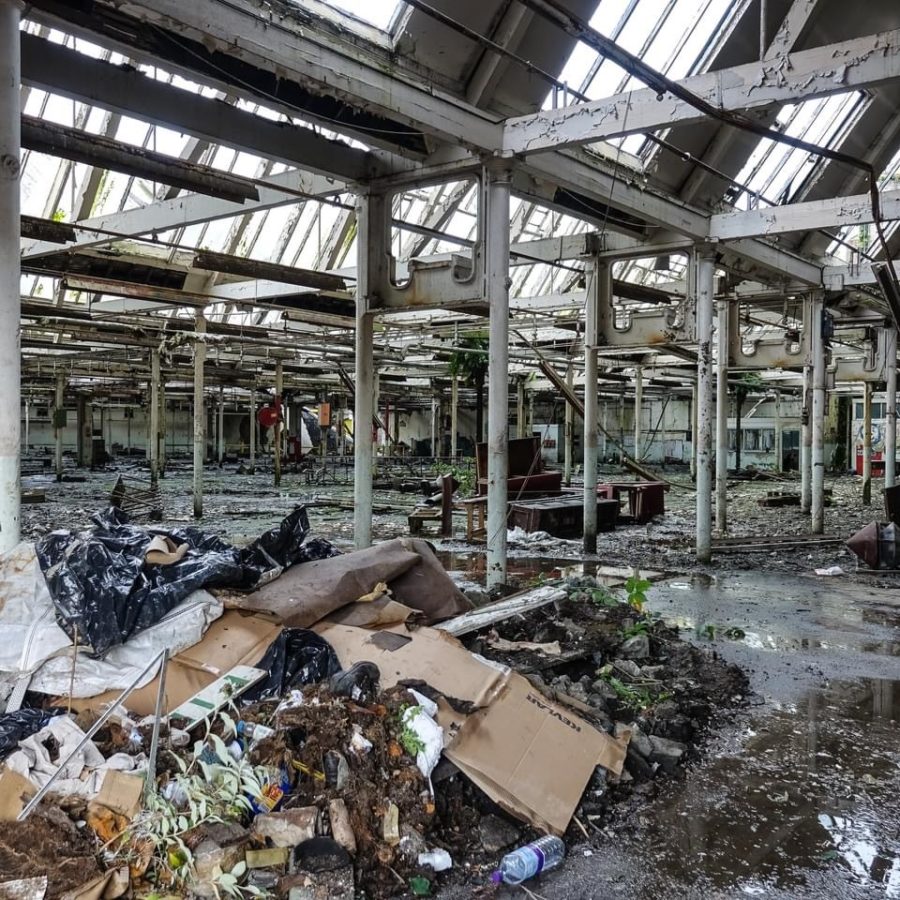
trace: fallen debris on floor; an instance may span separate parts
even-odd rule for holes
[[[19,624],[9,632],[18,643],[0,658],[21,710],[0,715],[0,885],[42,878],[41,897],[116,897],[127,893],[184,894],[208,898],[260,893],[295,899],[426,895],[449,883],[486,887],[498,870],[514,880],[520,853],[501,863],[503,852],[549,833],[568,841],[587,835],[634,786],[681,773],[718,713],[742,701],[747,685],[741,672],[688,642],[642,608],[647,581],[631,576],[621,597],[593,577],[569,578],[472,611],[424,541],[396,541],[338,557],[309,537],[301,509],[247,552],[181,532],[159,530],[172,545],[118,518],[99,520],[95,533],[53,537],[67,553],[43,573],[26,545],[0,559],[0,582],[26,594],[0,612]],[[144,591],[170,582],[148,579],[147,569],[208,566],[205,555],[229,555],[237,569],[255,552],[248,593],[200,598],[204,613],[188,643],[159,628],[197,604],[197,594],[184,595],[143,630],[123,624],[121,613]],[[66,569],[98,584],[119,579],[117,619],[84,627],[93,639],[78,641],[88,604],[70,619],[72,638],[52,620],[72,595],[73,582],[51,568],[64,558]],[[35,667],[21,664],[34,631],[34,613],[49,627],[47,649]],[[143,648],[142,666],[130,662],[131,681],[123,685],[103,666],[132,647]],[[116,572],[115,542],[127,544],[128,584]],[[159,673],[147,667],[159,647],[178,647]],[[105,660],[93,660],[91,651],[110,638]],[[103,548],[77,564],[72,556],[98,544]],[[54,663],[61,667],[56,680],[37,677]],[[260,563],[264,542],[270,549],[271,568]],[[302,561],[311,546],[322,559]],[[48,793],[24,805],[39,787]],[[67,665],[70,684],[58,690]]]

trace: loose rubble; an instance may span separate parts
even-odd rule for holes
[[[421,626],[435,596],[416,602],[407,585],[399,604],[379,576],[310,629],[283,626],[260,614],[218,609],[203,638],[168,662],[162,714],[156,717],[158,679],[136,689],[110,712],[118,693],[73,699],[29,692],[22,711],[0,715],[0,890],[7,882],[48,876],[40,897],[80,896],[100,878],[106,900],[131,892],[208,897],[267,895],[290,899],[432,895],[448,884],[485,888],[504,854],[550,830],[571,844],[602,828],[613,807],[636,793],[682,776],[717,720],[746,699],[746,677],[642,609],[646,582],[632,577],[623,590],[608,590],[592,577],[569,578],[546,596],[557,599],[465,633],[461,644],[445,631]],[[568,769],[578,772],[578,748],[597,747],[569,805],[544,796],[532,800],[490,767],[508,747],[495,748],[493,759],[476,756],[471,736],[507,714],[497,697],[520,698],[529,712],[575,734]],[[311,546],[304,518],[295,514],[279,564],[299,584],[305,566],[318,566],[298,549]],[[435,579],[432,553],[422,541],[407,547],[404,565],[419,565]],[[446,578],[441,615],[464,614],[469,606]],[[460,675],[428,669],[436,649],[461,662]],[[74,643],[52,658],[89,663],[89,650]],[[557,744],[543,748],[538,740],[528,765],[556,758]],[[302,615],[281,592],[281,621]],[[368,618],[369,630],[346,624],[349,611]],[[203,552],[195,535],[179,566]],[[56,592],[34,595],[60,615]],[[314,545],[316,559],[328,560],[334,551],[322,542]],[[247,606],[224,591],[219,604]],[[130,595],[119,581],[119,600],[127,605]],[[137,638],[122,628],[122,647]],[[41,787],[48,791],[36,805],[30,800]],[[206,713],[181,713],[193,703]],[[33,562],[28,577],[41,583]],[[178,613],[178,602],[160,618]],[[128,524],[131,541],[141,536]]]

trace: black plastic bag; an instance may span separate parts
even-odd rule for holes
[[[324,681],[341,669],[337,656],[329,643],[315,632],[306,629],[286,628],[278,636],[255,667],[269,672],[268,678],[258,683],[240,697],[242,704],[281,697],[292,689]]]
[[[178,529],[146,529],[131,524],[123,512],[115,507],[93,516],[94,528],[86,532],[54,531],[36,543],[35,550],[55,606],[58,623],[74,641],[77,629],[79,643],[100,656],[135,633],[156,623],[198,588],[223,587],[249,591],[277,576],[286,568],[300,562],[332,556],[339,552],[326,541],[316,540],[305,543],[309,525],[305,507],[298,507],[277,526],[246,548],[237,549],[220,538],[193,527]],[[182,559],[170,565],[146,565],[143,559],[154,535],[163,535],[190,548]]]
[[[0,758],[4,758],[18,748],[19,742],[43,729],[51,719],[59,715],[63,711],[55,708],[42,709],[32,708],[25,708],[14,712],[0,714]]]

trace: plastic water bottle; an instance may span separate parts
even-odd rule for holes
[[[565,856],[565,844],[558,836],[545,836],[506,855],[502,858],[499,869],[492,874],[492,882],[517,885],[545,871],[555,868],[561,864]]]

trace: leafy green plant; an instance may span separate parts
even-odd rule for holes
[[[603,607],[616,607],[621,601],[608,590],[602,586],[590,591],[591,600],[595,605]]]
[[[627,601],[636,611],[642,612],[647,599],[646,592],[651,585],[650,581],[641,578],[637,571],[635,574],[627,579],[625,586]]]
[[[207,721],[204,739],[196,741],[188,758],[174,756],[178,771],[171,780],[173,787],[167,796],[155,791],[148,792],[143,809],[134,819],[118,844],[116,853],[131,861],[145,857],[149,847],[151,868],[160,881],[177,885],[189,884],[194,875],[193,856],[184,838],[186,834],[202,825],[240,819],[251,811],[251,798],[261,799],[268,772],[263,768],[253,766],[244,758],[237,760],[228,753],[224,738],[212,732],[211,723]],[[261,894],[258,888],[238,884],[246,866],[240,863],[228,872],[217,870],[214,883],[222,892],[234,897]],[[235,722],[222,711],[218,717],[227,738],[236,734]],[[214,753],[215,762],[208,761]]]
[[[647,635],[650,631],[650,624],[646,621],[639,621],[622,629],[621,634],[625,639],[641,634]]]
[[[476,389],[476,432],[478,441],[483,440],[484,430],[483,424],[484,416],[484,389],[488,368],[488,336],[481,331],[463,335],[456,344],[457,348],[451,353],[448,367],[450,374],[456,376]]]
[[[712,623],[707,623],[698,629],[698,634],[703,637],[709,640],[714,640],[716,635],[716,626]]]
[[[399,719],[401,727],[401,731],[398,737],[399,742],[404,749],[410,756],[415,757],[421,751],[425,750],[425,744],[413,730],[407,725],[408,720],[414,717],[422,708],[416,705],[405,704],[400,708]]]

